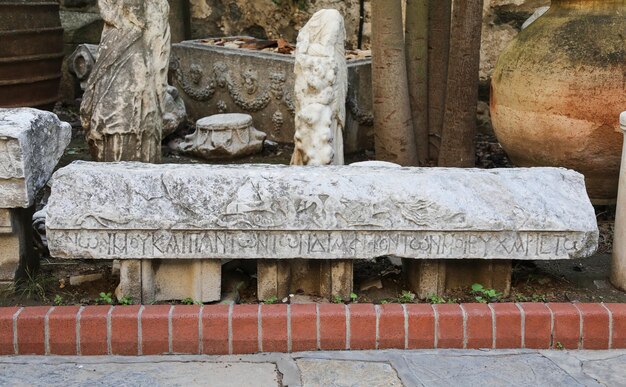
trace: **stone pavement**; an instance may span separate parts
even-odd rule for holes
[[[523,350],[449,350],[403,351],[387,351],[315,352],[288,354],[268,354],[237,356],[182,356],[178,355],[133,357],[36,357],[32,356],[0,357],[0,386],[42,385],[51,386],[167,386],[171,385],[186,386],[202,385],[219,386],[448,386],[613,386],[626,385],[626,351],[545,351]]]

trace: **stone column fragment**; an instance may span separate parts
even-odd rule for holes
[[[626,290],[626,135],[624,140],[624,150],[622,153],[622,159],[619,180],[619,184],[613,241],[612,265],[611,272],[611,283],[622,290]],[[620,116],[620,127],[623,133],[626,134],[626,112],[622,112]]]
[[[314,14],[306,25],[300,30],[297,41],[294,72],[296,77],[295,84],[295,147],[291,162],[294,165],[322,165],[331,164],[340,165],[344,163],[343,148],[343,130],[345,126],[345,104],[348,85],[345,55],[345,30],[343,18],[339,12],[333,9],[323,9]]]

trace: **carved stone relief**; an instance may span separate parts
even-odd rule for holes
[[[597,246],[598,231],[594,211],[586,194],[582,174],[554,168],[490,170],[461,170],[426,168],[397,168],[362,166],[295,167],[259,165],[158,165],[127,163],[106,165],[80,162],[62,169],[55,176],[48,208],[48,241],[53,256],[91,258],[268,258],[356,259],[390,255],[420,259],[472,258],[497,259],[562,259],[589,256]],[[499,200],[494,200],[494,192],[485,192],[485,187],[497,187]]]

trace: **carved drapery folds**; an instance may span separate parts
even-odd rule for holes
[[[125,160],[151,162],[160,162],[160,155],[163,122],[162,114],[165,109],[167,74],[170,50],[170,36],[168,20],[169,8],[167,0],[99,0],[98,4],[105,23],[98,52],[98,59],[89,78],[81,107],[81,119],[94,160],[101,161],[116,161]]]

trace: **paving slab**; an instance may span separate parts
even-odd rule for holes
[[[0,364],[0,385],[5,386],[41,385],[50,386],[78,386],[82,385],[97,386],[144,386],[148,387],[167,386],[194,386],[198,385],[223,386],[248,386],[252,387],[263,386],[279,386],[279,376],[275,364],[269,363],[222,362],[218,363],[206,362],[175,362],[109,363],[104,357],[101,363],[85,363],[79,359],[75,362],[70,362],[62,364],[39,364],[35,367],[27,362],[23,363],[8,363]]]
[[[276,353],[238,356],[183,356],[179,355],[131,357],[111,356],[106,357],[22,356],[0,356],[0,386],[42,385],[51,386],[191,386],[200,385],[223,386],[332,386],[336,387],[349,386],[526,386],[626,386],[626,351],[547,351],[525,350],[436,350],[420,351],[366,351],[308,352],[289,354]]]
[[[390,364],[356,361],[334,360],[308,359],[297,360],[297,364],[301,372],[301,379],[304,386],[318,387],[319,386],[355,386],[385,387],[402,386],[403,384]]]

